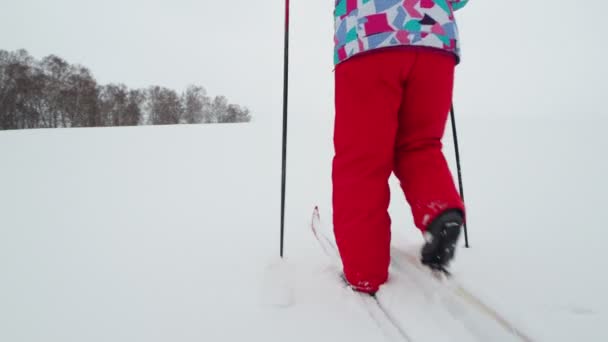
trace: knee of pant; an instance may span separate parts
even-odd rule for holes
[[[408,151],[431,150],[442,150],[442,145],[441,138],[426,138],[424,139],[410,139],[401,141],[397,143],[397,147],[399,151]]]
[[[336,151],[334,158],[334,168],[343,169],[347,172],[355,174],[360,173],[366,175],[373,175],[379,172],[383,174],[391,171],[394,158],[393,146],[382,149],[375,149],[367,147],[347,149],[343,151]]]

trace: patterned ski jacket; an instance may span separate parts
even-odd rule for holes
[[[337,64],[357,54],[375,49],[396,46],[407,46],[424,47],[438,49],[455,55],[457,62],[460,58],[458,30],[453,13],[467,4],[468,0],[335,0],[335,36],[334,63]]]

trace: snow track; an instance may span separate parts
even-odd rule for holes
[[[376,298],[369,295],[351,290],[354,297],[361,306],[384,334],[389,341],[405,341],[412,342],[412,340],[399,324],[397,319],[390,314],[384,307],[382,303]],[[311,224],[311,228],[324,253],[329,257],[332,263],[336,268],[337,273],[339,273],[340,259],[338,251],[334,242],[329,236],[322,231],[319,210],[315,206],[312,217]]]
[[[394,248],[391,251],[391,259],[393,270],[401,273],[415,280],[418,284],[420,289],[430,296],[435,295],[437,302],[444,306],[454,319],[458,320],[475,336],[480,340],[507,341],[520,341],[529,342],[534,341],[496,310],[473,294],[460,284],[454,278],[436,274],[420,263],[415,253],[411,251],[405,251]]]
[[[533,340],[529,337],[490,306],[486,304],[451,278],[440,277],[419,263],[415,253],[411,251],[404,251],[393,248],[391,252],[390,281],[381,287],[380,291],[373,297],[353,291],[353,295],[390,341],[468,341],[529,342]],[[329,228],[321,223],[319,211],[315,206],[310,226],[324,252],[337,268],[336,272],[340,273],[340,258]]]

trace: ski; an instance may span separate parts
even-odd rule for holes
[[[417,278],[423,277],[428,279],[427,283],[436,293],[443,293],[443,297],[450,296],[459,299],[466,304],[493,321],[503,329],[508,332],[517,339],[524,342],[533,342],[531,338],[507,319],[479,298],[469,291],[456,280],[451,273],[444,268],[438,269],[422,264],[417,256],[410,253],[391,248],[391,263],[395,269],[403,273],[408,273]],[[445,299],[450,300],[450,298]]]
[[[358,302],[390,341],[406,341],[411,342],[412,340],[404,329],[398,324],[398,320],[389,313],[375,295],[371,295],[355,291],[351,289],[352,293],[356,297]],[[321,222],[318,207],[314,207],[311,222],[311,229],[323,252],[330,260],[332,264],[337,266],[341,265],[341,260],[336,246],[330,237],[321,230]],[[344,286],[349,286],[344,278]]]
[[[450,319],[457,321],[467,330],[471,330],[478,340],[488,340],[496,331],[484,332],[482,320],[502,331],[503,340],[529,342],[533,341],[530,337],[491,307],[458,283],[451,273],[445,268],[437,269],[424,265],[414,253],[395,248],[391,248],[391,269],[413,282],[427,298],[437,298],[441,306],[446,310],[444,316],[449,315]],[[414,340],[399,323],[404,320],[396,318],[394,310],[389,310],[377,296],[372,296],[351,290],[362,306],[390,340],[397,341],[410,341]],[[340,271],[341,268],[341,259],[332,235],[323,230],[318,207],[314,207],[311,223],[311,229],[323,252]]]

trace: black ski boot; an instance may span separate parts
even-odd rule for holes
[[[462,213],[458,210],[447,210],[441,214],[428,226],[427,230],[424,234],[425,242],[421,252],[421,262],[432,269],[442,271],[447,274],[450,274],[445,268],[453,258],[455,253],[456,246],[464,220]]]

